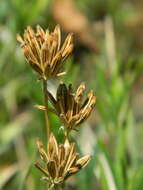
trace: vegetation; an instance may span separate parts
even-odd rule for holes
[[[143,20],[142,14],[143,4],[141,0],[133,1],[125,1],[113,0],[103,1],[99,0],[95,1],[81,0],[74,1],[70,0],[61,0],[59,5],[59,0],[35,0],[27,1],[17,0],[13,1],[1,0],[0,5],[0,95],[0,143],[1,147],[0,152],[0,189],[5,190],[13,189],[24,190],[43,190],[48,188],[44,182],[40,180],[42,176],[41,172],[36,169],[34,165],[39,158],[36,141],[39,147],[44,146],[37,139],[42,139],[43,144],[46,146],[47,140],[47,134],[45,131],[45,121],[43,112],[47,109],[43,104],[42,87],[41,80],[37,79],[37,76],[25,62],[23,54],[16,39],[17,33],[23,34],[24,29],[29,25],[36,29],[36,25],[41,25],[45,29],[52,31],[57,23],[61,26],[63,37],[66,32],[74,32],[74,48],[72,56],[67,59],[63,71],[69,73],[61,77],[60,89],[67,88],[71,82],[76,90],[80,83],[84,81],[87,93],[90,89],[93,89],[97,102],[94,111],[88,119],[73,131],[69,130],[71,134],[70,138],[71,142],[76,141],[77,143],[76,152],[79,152],[81,157],[88,154],[92,155],[90,162],[84,169],[68,179],[65,189],[88,190],[138,190],[143,189],[143,156],[142,152],[143,118],[142,99],[143,95],[142,88],[143,58],[142,54],[143,50],[142,26]],[[65,128],[61,127],[63,120],[56,116],[50,111],[49,116],[51,130],[55,137],[51,137],[55,144],[64,144]],[[49,91],[55,94],[59,83],[59,79],[50,79],[48,82]],[[41,71],[35,70],[40,74],[43,79],[52,75],[52,73],[41,75]],[[53,110],[52,103],[49,103],[49,110]],[[89,157],[86,157],[88,162]]]

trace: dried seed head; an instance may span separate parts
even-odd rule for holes
[[[37,141],[38,149],[41,158],[45,165],[44,167],[37,163],[34,165],[45,175],[44,179],[49,182],[49,187],[55,186],[55,185],[64,183],[66,179],[78,172],[81,169],[85,167],[88,163],[90,159],[90,156],[85,156],[79,159],[78,158],[78,154],[75,150],[75,144],[73,143],[68,143],[70,142],[66,139],[64,144],[60,144],[59,146],[55,138],[52,133],[51,133],[48,144],[48,149],[46,154],[46,152],[43,148],[43,143],[40,141],[39,140]]]
[[[90,91],[87,96],[86,100],[82,103],[83,95],[85,88],[85,87],[84,83],[81,83],[81,84],[75,93],[74,95],[72,91],[72,86],[70,85],[67,87],[64,83],[60,84],[57,90],[56,99],[48,92],[49,98],[51,101],[54,107],[55,111],[60,118],[62,122],[62,125],[66,128],[64,129],[68,132],[73,129],[76,129],[76,127],[88,118],[95,105],[96,101],[96,97],[94,96],[93,91]]]
[[[17,40],[21,43],[21,47],[24,53],[26,60],[31,66],[40,76],[42,78],[46,80],[48,78],[61,76],[65,74],[65,72],[60,73],[61,68],[65,59],[69,56],[73,49],[73,35],[71,34],[68,35],[62,47],[61,44],[61,31],[59,25],[57,25],[54,30],[53,32],[49,33],[49,31],[45,31],[39,26],[37,26],[36,33],[29,25],[27,28],[24,33],[23,38],[18,34],[17,36]]]

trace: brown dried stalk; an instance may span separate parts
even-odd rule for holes
[[[68,56],[71,52],[73,48],[72,38],[72,34],[68,35],[62,47],[61,46],[61,36],[60,27],[56,25],[54,32],[44,31],[39,25],[36,32],[29,26],[25,31],[23,39],[20,35],[17,35],[17,38],[20,43],[27,61],[30,65],[39,75],[43,82],[44,106],[37,106],[37,108],[45,110],[46,129],[48,140],[48,148],[45,152],[43,143],[39,140],[37,141],[38,149],[43,165],[38,162],[35,165],[44,175],[43,179],[47,181],[49,189],[63,190],[65,182],[69,177],[75,174],[87,165],[90,160],[90,156],[87,155],[79,159],[79,154],[75,150],[75,143],[70,143],[68,134],[71,130],[75,130],[77,126],[87,119],[92,111],[96,101],[96,99],[92,91],[89,92],[85,101],[82,104],[83,94],[86,86],[82,83],[74,94],[72,90],[72,84],[67,87],[64,83],[60,84],[57,90],[56,99],[53,96],[47,89],[47,79],[55,77],[62,76],[66,72],[60,72],[62,66],[64,61]],[[49,120],[48,116],[49,112],[48,103],[50,100],[53,105],[53,109],[52,110],[61,120],[64,127],[65,139],[64,144],[58,144],[56,138],[51,132]]]

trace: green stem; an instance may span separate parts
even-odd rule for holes
[[[44,99],[45,111],[45,115],[46,129],[46,133],[49,140],[50,132],[50,124],[48,114],[49,110],[48,109],[48,100],[47,85],[47,80],[43,80],[43,87]]]

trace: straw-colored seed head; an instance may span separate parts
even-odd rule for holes
[[[58,184],[60,184],[64,183],[66,179],[78,172],[78,171],[86,166],[90,160],[90,156],[88,155],[78,159],[78,154],[75,150],[75,144],[73,143],[68,143],[70,142],[66,139],[64,144],[60,144],[59,146],[55,138],[52,133],[51,133],[48,144],[48,148],[47,152],[44,150],[42,142],[38,140],[37,142],[38,148],[38,150],[40,154],[41,159],[44,161],[45,165],[46,166],[42,166],[38,163],[35,164],[35,165],[45,176],[44,180],[45,179],[48,181],[49,185],[49,187],[52,187]]]
[[[81,83],[81,84],[75,93],[76,94],[73,94],[72,89],[72,85],[69,85],[68,87],[64,84],[60,84],[57,90],[56,100],[48,91],[49,98],[54,106],[55,111],[60,118],[62,122],[62,124],[68,132],[73,129],[76,129],[76,126],[80,124],[88,118],[95,105],[96,101],[96,97],[94,96],[93,91],[90,91],[87,96],[86,100],[82,103],[85,87],[84,83]]]
[[[31,66],[40,76],[42,78],[46,80],[47,79],[53,77],[61,76],[65,74],[65,72],[60,73],[61,68],[65,59],[69,56],[73,49],[73,35],[69,34],[66,39],[62,46],[61,45],[61,33],[59,25],[57,25],[54,30],[55,31],[51,32],[50,34],[48,30],[44,31],[40,26],[37,26],[36,33],[29,25],[25,31],[23,37],[23,39],[18,33],[17,38],[17,40],[21,43],[21,47],[24,53],[26,60]]]

